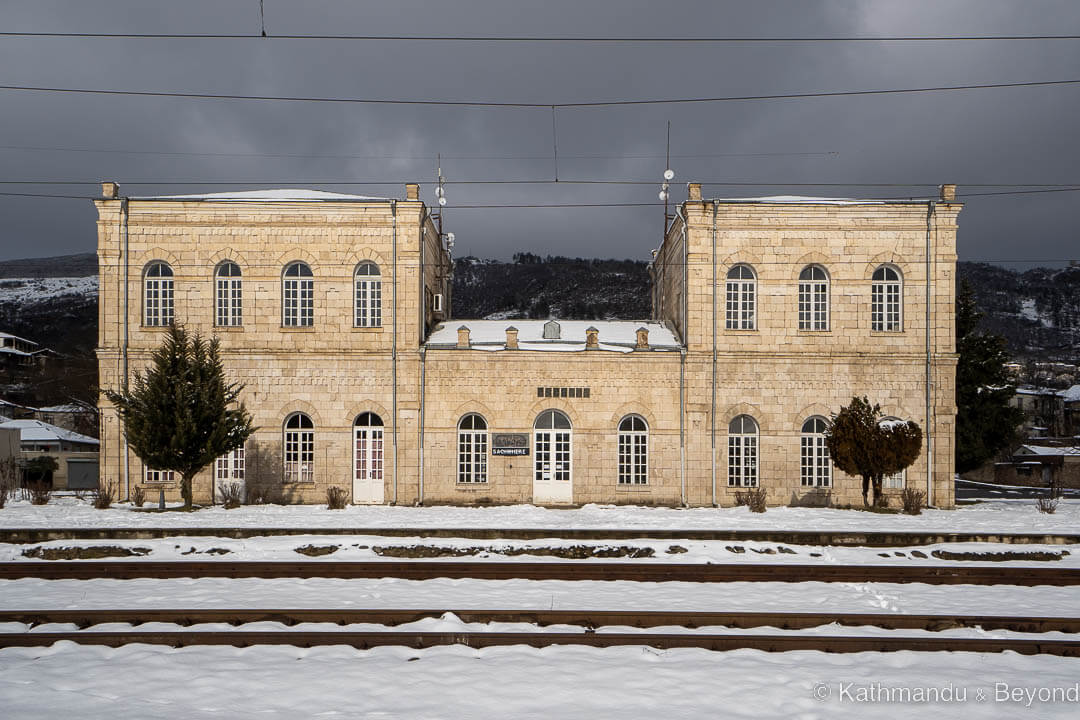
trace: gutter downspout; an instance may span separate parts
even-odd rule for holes
[[[926,229],[926,256],[925,261],[926,283],[926,321],[925,342],[926,346],[925,373],[925,402],[926,424],[925,432],[927,452],[926,503],[928,508],[934,506],[933,497],[933,434],[932,430],[933,418],[931,414],[932,406],[931,307],[932,276],[931,259],[931,228],[936,205],[935,201],[931,200],[927,204]]]
[[[686,216],[682,213],[682,206],[676,206],[676,213],[682,225],[683,264],[682,303],[682,346],[680,350],[680,476],[681,502],[683,507],[687,507],[686,450],[685,444],[686,408],[685,396],[686,392],[685,368],[688,340],[688,233]]]
[[[712,506],[717,508],[716,426],[715,422],[717,402],[717,342],[718,326],[717,305],[718,301],[717,290],[717,225],[718,203],[713,201],[712,255],[712,353],[711,386],[710,439],[711,455],[711,492]]]
[[[417,505],[423,506],[424,501],[424,441],[425,419],[426,363],[426,347],[420,347],[420,368],[421,372],[420,379],[419,440],[419,492]]]
[[[397,306],[398,271],[397,256],[397,223],[396,200],[392,200],[390,206],[392,217],[392,263],[393,267],[392,320],[393,327],[392,336],[392,411],[393,415],[392,436],[392,443],[394,456],[393,473],[393,491],[392,504],[396,505],[398,500],[398,410],[397,387]]]
[[[121,200],[121,210],[122,224],[121,228],[124,266],[123,319],[122,362],[123,391],[127,392],[129,384],[128,373],[129,319],[129,251],[128,220],[129,213],[128,198],[124,196]],[[122,470],[125,501],[130,499],[129,450],[125,431],[120,427],[122,442],[123,459]]]

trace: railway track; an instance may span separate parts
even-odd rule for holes
[[[1080,641],[1072,640],[840,636],[676,633],[671,634],[631,633],[467,632],[370,632],[239,631],[228,632],[170,631],[95,632],[91,631],[0,633],[0,647],[25,647],[48,646],[60,641],[115,647],[135,643],[162,645],[174,647],[217,645],[244,647],[259,645],[286,645],[300,647],[344,645],[362,649],[384,646],[400,646],[419,649],[447,645],[464,645],[475,648],[514,645],[541,647],[571,645],[599,647],[646,646],[660,649],[695,648],[722,651],[750,648],[770,652],[809,650],[836,653],[913,651],[936,651],[994,653],[1009,651],[1027,655],[1043,654],[1080,658]]]
[[[1053,632],[1080,633],[1080,618],[973,615],[919,615],[876,613],[825,614],[817,613],[757,613],[733,612],[475,609],[134,609],[71,610],[0,610],[0,622],[15,622],[34,626],[46,624],[73,624],[83,629],[106,623],[168,623],[185,626],[207,623],[229,624],[235,626],[258,622],[277,622],[287,626],[303,623],[332,623],[343,625],[366,623],[394,626],[450,614],[467,623],[531,623],[539,626],[574,625],[589,629],[607,626],[625,626],[641,628],[677,626],[689,629],[716,626],[740,629],[770,627],[787,630],[800,630],[834,623],[850,627],[871,626],[891,630],[909,629],[935,631],[959,628],[977,628],[1032,633]]]
[[[646,539],[699,541],[751,541],[823,546],[902,547],[944,543],[1040,544],[1045,545],[1080,544],[1080,534],[1058,533],[972,533],[881,531],[685,530],[637,528],[587,529],[551,528],[402,528],[357,527],[296,528],[161,527],[155,528],[0,528],[0,543],[24,544],[60,540],[129,540],[180,537],[215,537],[235,539],[275,536],[346,536],[359,535],[397,537],[531,540],[538,539],[615,540]]]
[[[0,563],[0,579],[39,578],[43,579],[226,578],[396,578],[418,580],[439,578],[504,580],[509,579],[668,582],[828,582],[862,583],[869,582],[1032,586],[1041,585],[1067,586],[1080,585],[1080,569],[945,564],[909,566],[766,563],[716,564],[570,561],[556,562],[453,561],[384,561],[360,562],[316,561],[21,561]]]

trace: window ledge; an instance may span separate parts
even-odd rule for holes
[[[804,329],[800,329],[796,331],[800,335],[828,335],[832,333],[832,329],[814,330]]]
[[[904,329],[898,330],[883,331],[877,330],[871,330],[871,337],[886,336],[895,336],[904,334]]]
[[[169,330],[172,326],[172,324],[160,325],[150,325],[142,324],[139,326],[141,330],[158,331],[165,331]]]
[[[216,325],[212,328],[215,333],[219,332],[232,333],[241,333],[245,331],[245,327],[241,325],[237,326],[224,326]]]
[[[352,328],[353,331],[360,332],[379,332],[384,330],[383,326],[355,326],[355,324]]]
[[[488,489],[491,485],[490,481],[485,481],[481,482],[475,482],[469,483],[455,482],[455,488],[461,490],[473,490]]]
[[[616,492],[646,492],[651,491],[652,487],[650,484],[631,484],[617,483],[616,488]]]
[[[723,328],[723,333],[757,333],[759,328],[753,328],[743,329],[727,328]]]
[[[305,326],[283,326],[279,327],[281,331],[286,332],[315,332],[316,330],[315,325]]]

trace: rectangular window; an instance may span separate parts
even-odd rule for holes
[[[313,482],[314,440],[314,433],[310,430],[287,430],[285,434],[285,447],[284,466],[285,482],[294,482],[306,483]]]
[[[728,280],[726,286],[726,305],[725,309],[726,329],[743,330],[751,330],[755,328],[756,313],[755,280]]]
[[[144,466],[144,476],[143,480],[145,484],[173,484],[175,479],[174,471],[167,471],[154,469]]]
[[[245,477],[245,453],[244,448],[239,448],[217,458],[215,464],[215,480],[220,483],[223,482],[243,482]]]
[[[647,485],[648,470],[647,465],[647,434],[643,432],[620,432],[618,438],[618,483],[624,485]]]
[[[757,436],[749,434],[738,434],[729,436],[729,442],[728,485],[734,487],[757,487]]]
[[[242,326],[242,284],[240,278],[219,276],[216,281],[216,306],[215,325],[225,327]]]
[[[283,307],[283,325],[287,327],[311,327],[313,323],[313,280],[301,278],[285,278],[283,285],[284,302]]]
[[[798,288],[798,306],[799,330],[822,331],[828,331],[828,284],[823,282],[800,282]]]
[[[459,455],[458,483],[487,483],[487,431],[459,431]]]
[[[906,470],[899,471],[900,472],[884,476],[882,480],[882,485],[883,489],[902,489],[905,487],[906,479]]]
[[[381,280],[371,279],[358,279],[355,284],[355,316],[354,323],[356,327],[381,327]]]

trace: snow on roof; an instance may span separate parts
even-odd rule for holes
[[[24,342],[33,345],[39,345],[36,342],[8,333],[0,331],[0,338],[9,338]]]
[[[23,419],[0,423],[0,428],[9,428],[20,429],[21,442],[39,442],[43,441],[52,442],[64,440],[68,442],[92,444],[100,444],[98,439],[84,435],[37,420]]]
[[[1059,456],[1080,456],[1080,447],[1052,447],[1033,445],[1023,445],[1014,453],[1017,455]]]
[[[900,426],[907,424],[907,421],[903,420],[895,419],[883,419],[878,422],[878,426],[882,428],[889,429],[893,429]]]
[[[649,346],[654,349],[673,350],[681,347],[672,332],[660,323],[639,321],[583,321],[573,320],[557,321],[560,330],[558,339],[544,338],[544,327],[549,320],[452,320],[441,324],[429,335],[427,347],[457,347],[457,330],[464,325],[470,329],[470,344],[473,349],[490,350],[504,350],[507,328],[512,327],[518,329],[519,350],[564,351],[579,351],[585,349],[586,329],[594,327],[598,330],[599,349],[620,352],[631,352],[636,344],[636,330],[643,327],[649,331]]]
[[[1080,384],[1075,384],[1069,388],[1060,392],[1059,395],[1064,398],[1066,402],[1075,402],[1080,401]]]
[[[16,403],[0,398],[0,406],[9,407],[19,408],[20,409],[33,411],[37,409],[32,407]]]
[[[85,406],[74,403],[62,404],[37,408],[40,412],[59,413],[92,413],[94,410]]]
[[[884,200],[867,200],[848,198],[840,198],[782,195],[776,196],[749,197],[737,198],[717,198],[716,202],[779,204],[813,204],[846,205],[886,204]]]
[[[351,201],[362,200],[385,201],[390,198],[357,195],[306,189],[268,189],[201,194],[185,195],[151,196],[133,197],[134,200],[180,200],[237,202],[247,201],[270,202],[280,201],[307,202],[335,201],[344,200]]]
[[[1024,387],[1016,389],[1016,394],[1021,395],[1055,395],[1059,392],[1051,388],[1043,388]]]

